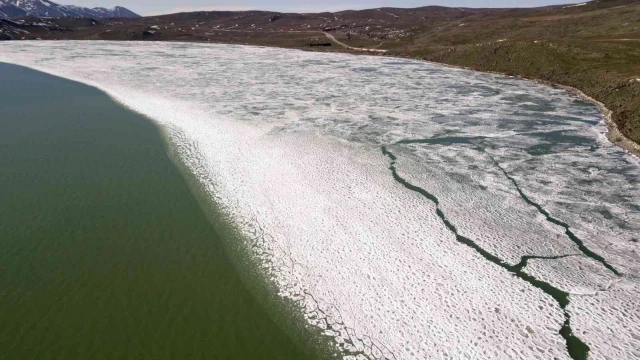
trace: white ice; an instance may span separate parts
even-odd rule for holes
[[[640,350],[640,334],[638,298],[640,211],[639,166],[634,158],[607,142],[597,109],[564,91],[517,79],[383,57],[354,56],[251,47],[171,43],[99,42],[14,42],[0,44],[0,61],[15,63],[96,86],[120,102],[156,121],[168,136],[172,146],[214,200],[239,227],[277,285],[282,295],[300,302],[310,323],[324,328],[346,355],[361,351],[370,358],[421,359],[439,358],[508,359],[569,359],[565,342],[558,332],[566,318],[553,298],[479,255],[477,251],[460,243],[437,215],[435,203],[395,181],[389,168],[391,159],[382,154],[381,145],[397,156],[397,173],[407,181],[438,197],[443,213],[459,232],[507,264],[516,264],[524,255],[553,256],[581,254],[562,227],[551,223],[519,194],[518,189],[556,218],[568,224],[588,247],[623,273],[620,277],[608,273],[601,263],[587,259],[531,260],[525,271],[572,294],[568,310],[577,335],[591,347],[594,358],[632,358]],[[614,285],[601,287],[610,276]]]

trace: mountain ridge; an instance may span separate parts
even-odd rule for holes
[[[0,18],[9,19],[14,19],[26,17],[52,17],[50,18],[67,17],[96,18],[139,18],[139,15],[126,8],[119,6],[111,8],[100,7],[90,8],[72,5],[63,5],[47,0],[0,0]]]

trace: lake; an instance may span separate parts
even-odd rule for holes
[[[639,294],[640,168],[637,159],[609,143],[599,108],[564,90],[514,78],[385,57],[319,53],[241,46],[173,43],[103,42],[17,42],[0,44],[0,61],[18,64],[94,86],[157,126],[169,157],[207,220],[214,228],[238,282],[293,342],[317,349],[328,338],[344,358],[409,359],[438,358],[628,358],[639,350],[640,298]],[[170,243],[187,253],[199,247],[174,238]],[[164,194],[140,181],[149,193]],[[209,254],[198,251],[205,267]]]

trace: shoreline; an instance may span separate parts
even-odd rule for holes
[[[335,41],[338,45],[343,46],[338,52],[362,56],[380,56],[401,59],[408,59],[444,67],[472,71],[489,74],[512,77],[524,80],[532,81],[544,85],[560,88],[579,97],[588,102],[598,107],[607,128],[606,137],[613,145],[618,147],[635,157],[640,158],[640,145],[627,137],[619,130],[618,126],[613,119],[614,113],[602,102],[588,95],[582,90],[575,87],[537,78],[532,78],[519,75],[513,75],[498,71],[482,70],[466,66],[455,65],[416,57],[391,54],[387,52],[383,53],[376,49],[344,47],[343,43]],[[303,51],[311,51],[306,49],[297,49]],[[254,46],[252,45],[237,44],[245,46]],[[324,53],[330,53],[326,51],[317,51]],[[268,47],[277,47],[275,46],[265,46]]]
[[[493,71],[486,71],[475,69],[470,67],[454,65],[440,62],[399,55],[384,55],[395,58],[410,59],[427,63],[451,68],[481,72],[482,73],[513,77],[524,80],[532,81],[544,85],[560,88],[581,98],[587,102],[597,106],[603,117],[603,121],[607,128],[606,137],[613,145],[619,147],[633,156],[640,158],[640,144],[636,143],[624,135],[619,129],[613,118],[614,113],[602,102],[588,95],[578,88],[554,82],[536,78],[531,78],[518,75],[511,75],[503,72]],[[371,55],[369,54],[356,54],[359,55]]]
[[[329,37],[328,38],[338,44],[341,48],[336,51],[324,51],[312,50],[304,48],[294,48],[278,46],[264,45],[256,45],[225,43],[169,41],[150,41],[154,42],[191,43],[205,44],[242,46],[276,48],[308,52],[329,53],[335,52],[360,56],[372,56],[387,57],[397,59],[408,59],[445,67],[472,71],[489,74],[512,77],[563,89],[578,96],[584,100],[597,106],[602,114],[604,122],[607,128],[606,137],[613,145],[622,149],[632,155],[640,159],[640,144],[636,143],[627,137],[619,130],[618,126],[613,119],[614,113],[602,102],[588,95],[582,90],[578,88],[551,81],[518,75],[513,75],[498,71],[482,70],[466,66],[456,65],[419,58],[386,52],[382,52],[378,49],[344,47],[345,44]],[[70,40],[73,41],[94,41],[92,40]],[[55,40],[43,40],[46,41],[57,41]]]
[[[620,131],[618,126],[613,119],[615,114],[601,101],[588,95],[582,90],[575,87],[537,78],[509,74],[505,72],[478,69],[466,66],[456,65],[421,58],[386,52],[382,52],[378,49],[344,47],[344,44],[331,37],[327,36],[331,40],[339,45],[340,49],[333,51],[314,50],[303,48],[287,47],[271,45],[259,45],[239,44],[219,42],[215,43],[199,41],[171,41],[153,40],[148,42],[165,42],[191,44],[193,43],[205,45],[225,45],[272,48],[303,51],[307,52],[330,53],[340,53],[358,56],[376,56],[387,57],[397,59],[405,59],[412,60],[444,67],[517,78],[531,81],[545,85],[563,89],[598,107],[607,128],[606,137],[613,145],[620,148],[636,158],[640,159],[640,145],[627,137]],[[103,40],[93,40],[80,39],[76,40],[63,40],[66,41],[105,41]],[[60,40],[45,39],[36,41],[50,41],[55,42]],[[128,42],[132,40],[113,40],[120,42]],[[147,42],[145,41],[137,41],[133,40],[135,42]],[[118,103],[122,102],[114,98]],[[27,41],[25,40],[14,40],[17,41]],[[42,71],[39,68],[34,70]]]
[[[542,80],[534,79],[535,81],[565,89],[567,91],[575,94],[598,107],[603,116],[605,124],[607,127],[606,137],[612,144],[621,148],[629,153],[633,156],[640,158],[640,145],[627,138],[619,129],[617,124],[613,120],[613,112],[607,108],[605,104],[598,100],[586,94],[581,90],[570,86],[548,82]]]
[[[606,107],[604,103],[588,95],[582,90],[578,88],[551,81],[518,75],[512,75],[504,72],[485,70],[481,70],[466,66],[455,65],[411,56],[404,56],[401,54],[389,54],[388,50],[384,50],[368,48],[357,48],[349,46],[339,41],[329,33],[323,32],[329,39],[341,47],[337,52],[356,55],[383,56],[392,58],[409,59],[426,63],[450,68],[474,71],[482,73],[513,77],[563,89],[578,96],[584,100],[597,106],[603,117],[604,123],[607,128],[606,138],[614,145],[622,149],[632,155],[640,158],[640,145],[627,137],[619,130],[618,126],[613,119],[614,112]],[[275,46],[265,46],[267,47],[288,48]],[[303,51],[312,51],[307,49],[297,49]],[[316,51],[319,52],[328,53],[328,51]],[[238,44],[238,45],[253,46],[251,45]]]

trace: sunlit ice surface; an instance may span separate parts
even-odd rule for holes
[[[0,44],[0,59],[100,87],[118,101],[154,120],[168,135],[170,144],[218,207],[238,225],[248,247],[261,262],[261,268],[280,289],[280,295],[298,302],[309,323],[325,330],[348,359],[423,359],[427,358],[564,359],[573,358],[616,359],[640,357],[640,243],[640,166],[635,158],[609,143],[598,108],[565,91],[518,79],[393,58],[319,53],[242,46],[169,43],[101,42],[16,42]]]

